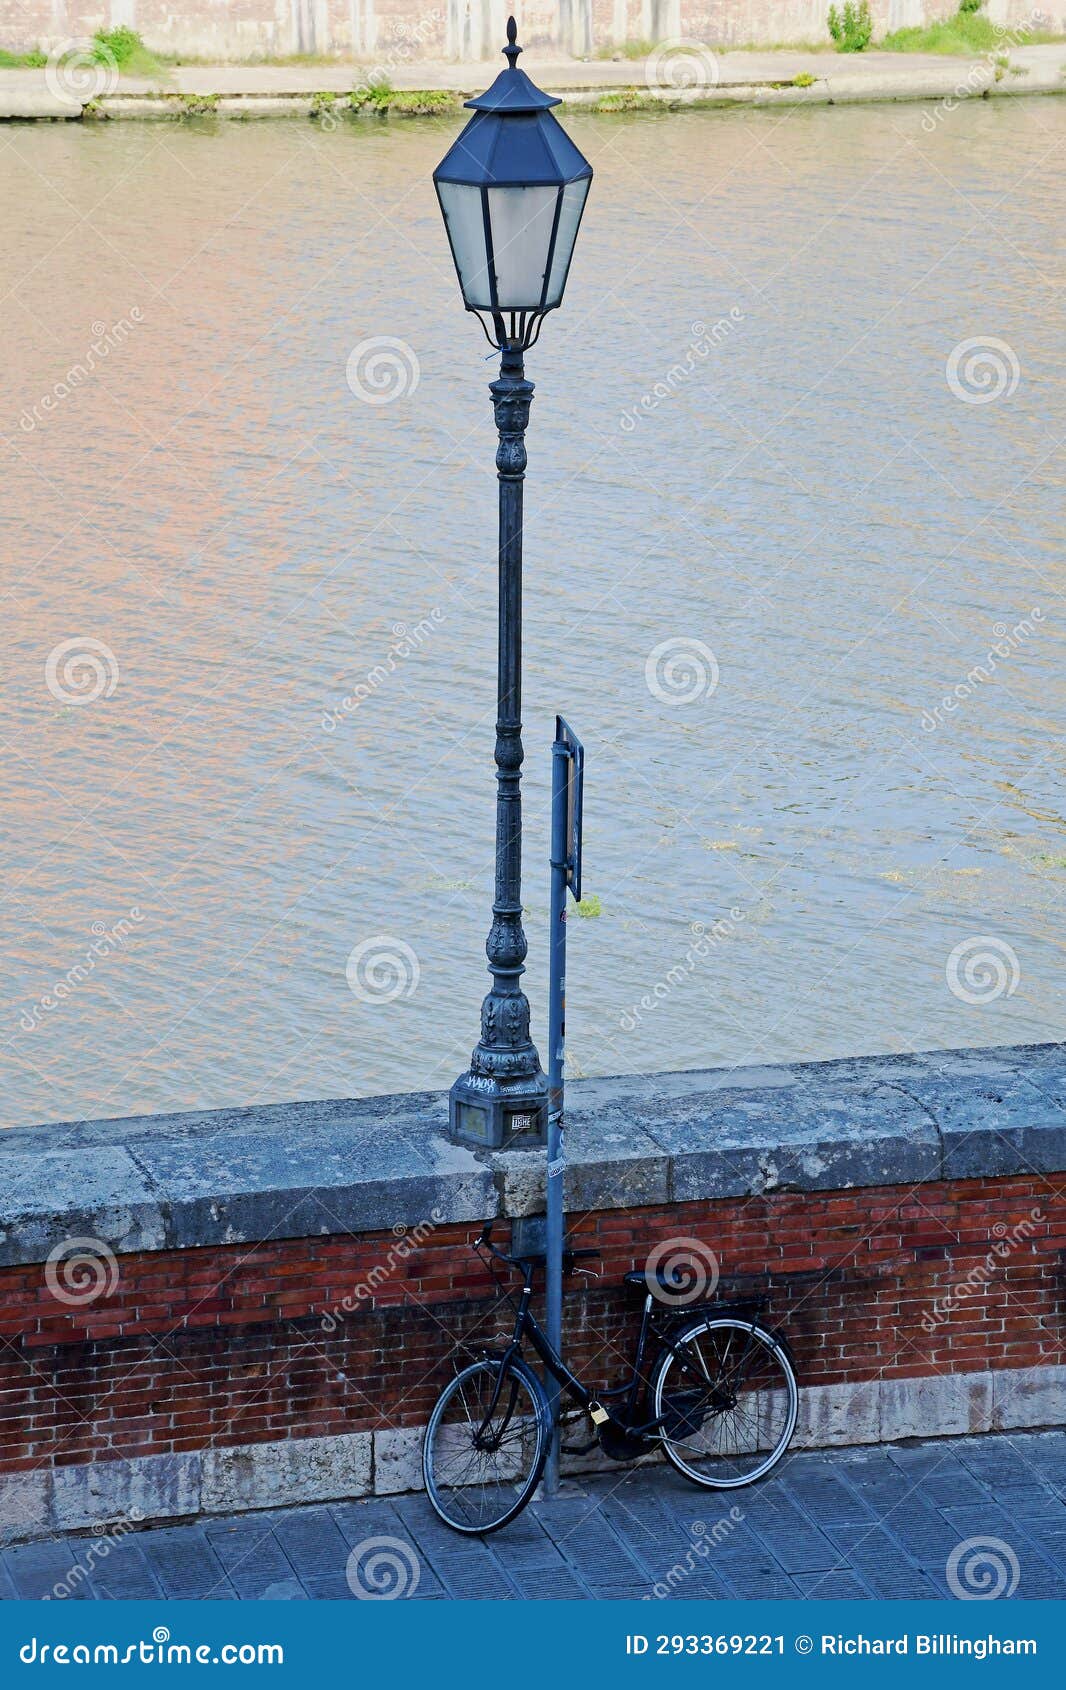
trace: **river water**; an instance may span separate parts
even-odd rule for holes
[[[568,119],[597,172],[566,299],[534,353],[526,536],[527,978],[543,1054],[548,776],[554,711],[561,708],[587,742],[585,914],[571,922],[568,1003],[571,1073],[617,1073],[1062,1037],[1063,786],[1061,311],[1064,101],[1028,99],[931,114],[913,106]],[[462,311],[429,178],[454,124],[358,122],[327,133],[291,123],[10,127],[2,135],[4,326],[1,1011],[3,1124],[446,1086],[476,1038],[492,886],[496,447],[480,330]],[[385,390],[357,346],[395,341]]]

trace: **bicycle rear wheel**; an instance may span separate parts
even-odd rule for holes
[[[785,1346],[771,1333],[742,1317],[711,1314],[695,1319],[673,1336],[673,1348],[664,1350],[653,1386],[654,1414],[662,1419],[660,1435],[667,1458],[691,1482],[714,1489],[738,1488],[764,1477],[782,1457],[794,1432],[798,1406],[798,1386]]]
[[[457,1532],[475,1536],[496,1531],[513,1519],[529,1501],[540,1479],[547,1456],[550,1439],[550,1411],[541,1383],[524,1362],[512,1358],[497,1391],[502,1362],[488,1357],[463,1369],[442,1391],[427,1426],[422,1455],[424,1481],[429,1498],[440,1519]]]

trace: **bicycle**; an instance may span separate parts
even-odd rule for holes
[[[511,1340],[503,1350],[485,1350],[444,1386],[428,1423],[421,1456],[425,1486],[434,1510],[447,1525],[464,1535],[484,1535],[503,1528],[523,1510],[538,1487],[553,1436],[560,1436],[563,1419],[591,1422],[593,1439],[574,1453],[586,1453],[597,1442],[613,1460],[632,1461],[660,1446],[673,1466],[692,1483],[715,1490],[735,1489],[763,1479],[781,1459],[792,1437],[797,1418],[798,1386],[786,1340],[759,1323],[760,1308],[704,1303],[670,1307],[667,1299],[687,1293],[664,1269],[626,1272],[624,1284],[644,1291],[642,1319],[632,1368],[623,1383],[594,1394],[562,1361],[531,1312],[534,1274],[544,1254],[508,1255],[492,1243],[493,1222],[487,1222],[472,1247],[517,1313]],[[572,1404],[554,1427],[545,1387],[522,1353],[526,1339]],[[518,1300],[502,1286],[487,1256],[522,1274],[523,1286]],[[566,1249],[563,1273],[573,1274],[580,1259],[600,1258],[597,1249]],[[659,1347],[646,1377],[644,1363],[652,1343]]]

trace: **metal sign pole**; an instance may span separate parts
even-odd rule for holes
[[[564,1239],[563,1184],[564,1163],[563,1148],[565,1024],[566,895],[568,886],[580,897],[580,851],[583,748],[561,717],[557,717],[552,767],[550,943],[549,950],[549,1103],[547,1140],[546,1221],[546,1332],[556,1353],[562,1354],[562,1274]],[[557,1493],[559,1481],[559,1384],[549,1375],[547,1385],[553,1432],[545,1473],[545,1491],[549,1496]]]

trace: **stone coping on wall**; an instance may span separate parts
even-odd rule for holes
[[[544,1207],[544,1159],[537,1151],[481,1152],[457,1146],[446,1138],[447,1094],[409,1094],[56,1124],[8,1130],[0,1139],[0,1265],[40,1262],[71,1238],[101,1240],[118,1254],[338,1234],[532,1214]],[[867,1057],[819,1063],[689,1071],[577,1081],[567,1088],[565,1203],[568,1209],[588,1211],[786,1191],[830,1190],[1066,1170],[1066,1046],[1059,1043]]]

